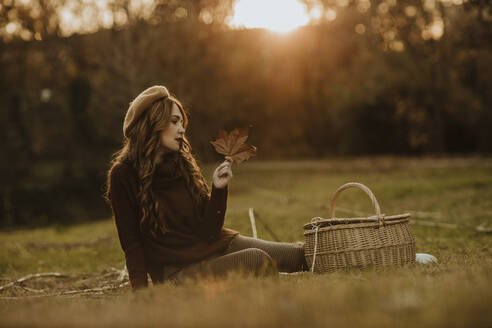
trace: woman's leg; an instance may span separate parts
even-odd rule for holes
[[[239,234],[234,237],[225,253],[227,254],[250,248],[256,248],[265,251],[275,262],[280,272],[288,272],[307,271],[308,269],[304,254],[304,243],[300,242],[293,243],[265,241],[265,240],[248,237]]]
[[[181,282],[188,278],[196,279],[202,277],[223,277],[232,272],[239,272],[247,275],[262,276],[277,275],[278,271],[274,261],[265,251],[257,248],[248,248],[235,252],[231,252],[225,255],[220,256],[188,265],[175,274],[171,279],[177,282]]]

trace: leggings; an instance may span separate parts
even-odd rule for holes
[[[232,272],[237,272],[245,275],[262,276],[269,276],[278,274],[278,272],[288,272],[307,271],[308,267],[304,255],[304,243],[300,242],[292,243],[267,241],[244,236],[238,234],[233,239],[226,250],[221,254],[206,260],[191,264],[185,267],[171,277],[176,282],[180,282],[188,278],[211,278],[223,277]]]

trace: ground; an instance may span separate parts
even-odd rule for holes
[[[302,226],[315,216],[328,217],[330,199],[337,187],[349,181],[361,182],[373,191],[386,215],[411,212],[411,226],[416,238],[417,251],[435,255],[440,263],[429,265],[412,265],[376,271],[370,270],[342,272],[320,275],[305,273],[265,279],[247,279],[233,276],[221,281],[188,282],[183,285],[164,284],[134,293],[118,279],[124,260],[111,217],[97,222],[72,226],[54,226],[40,229],[0,232],[0,287],[30,274],[55,272],[65,275],[33,278],[0,290],[0,326],[154,326],[167,324],[191,327],[222,327],[231,325],[244,327],[341,326],[386,327],[491,327],[492,319],[489,302],[492,297],[492,234],[482,231],[492,227],[492,162],[490,158],[477,157],[459,158],[407,158],[379,157],[375,158],[351,158],[310,161],[260,161],[256,159],[233,168],[234,176],[230,186],[226,225],[248,236],[252,234],[247,209],[254,207],[257,218],[258,238],[273,240],[262,221],[283,241],[304,241]],[[346,190],[337,202],[337,217],[350,217],[375,214],[370,201],[361,190]],[[210,177],[214,166],[204,166],[204,176]]]

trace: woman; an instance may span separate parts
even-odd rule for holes
[[[228,185],[233,176],[231,169],[232,159],[228,157],[214,171],[210,190],[191,152],[191,147],[185,135],[188,120],[181,103],[162,86],[154,86],[145,90],[131,102],[123,124],[124,141],[122,149],[116,152],[107,175],[107,185],[106,198],[112,208],[121,246],[124,252],[131,285],[134,290],[147,285],[149,273],[154,284],[169,280],[177,282],[199,276],[221,277],[231,271],[239,270],[258,276],[278,273],[278,271],[291,272],[305,270],[304,243],[276,243],[242,236],[236,231],[223,227],[227,203]]]

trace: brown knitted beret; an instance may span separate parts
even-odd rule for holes
[[[162,86],[153,86],[148,88],[142,92],[131,102],[126,114],[125,119],[123,125],[123,133],[125,137],[128,137],[128,133],[130,129],[142,114],[149,108],[152,103],[161,98],[165,98],[170,96],[169,92],[166,87]]]

